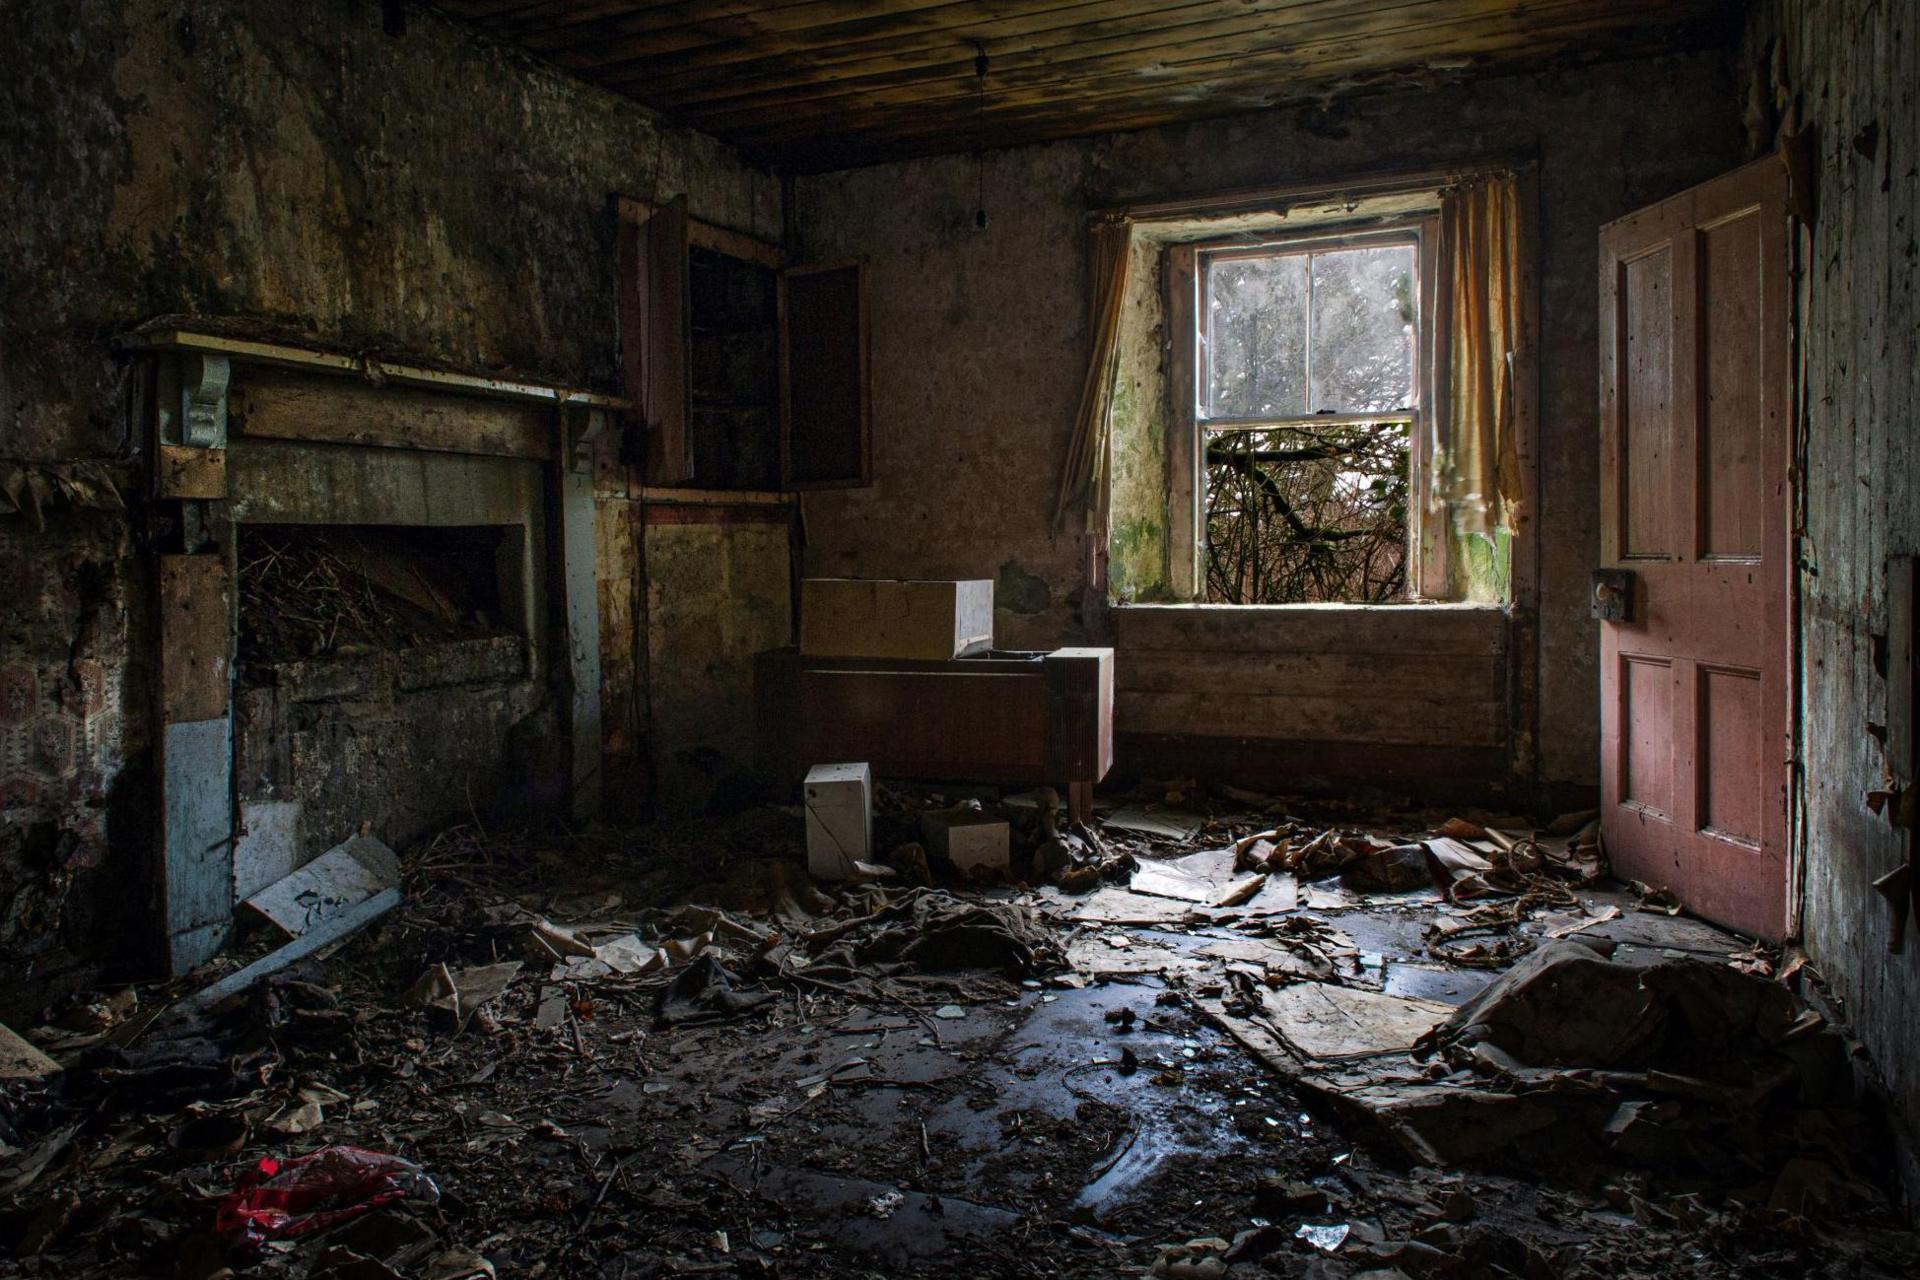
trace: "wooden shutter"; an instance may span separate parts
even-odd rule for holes
[[[688,440],[689,293],[687,200],[683,194],[648,214],[623,213],[620,228],[622,374],[635,408],[629,423],[642,431],[646,483],[659,485],[682,484],[693,478]]]
[[[790,489],[868,486],[872,481],[868,344],[868,318],[864,272],[859,263],[793,268],[782,274],[780,297],[782,412],[782,484]]]

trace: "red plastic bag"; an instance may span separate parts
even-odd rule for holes
[[[257,1247],[269,1240],[292,1238],[332,1226],[396,1200],[428,1207],[438,1201],[438,1188],[421,1167],[393,1155],[333,1145],[304,1156],[283,1161],[267,1156],[241,1178],[239,1187],[221,1200],[216,1211],[216,1231],[229,1246]]]

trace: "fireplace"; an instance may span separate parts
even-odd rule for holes
[[[467,375],[199,333],[169,331],[146,336],[153,360],[154,504],[165,537],[158,563],[160,858],[169,963],[178,971],[217,951],[231,930],[234,904],[363,829],[400,849],[456,818],[558,814],[589,820],[598,808],[600,736],[592,450],[615,399],[538,384]]]

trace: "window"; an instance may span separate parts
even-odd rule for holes
[[[1421,226],[1381,233],[1232,246],[1201,246],[1196,250],[1195,419],[1202,451],[1202,598],[1214,603],[1385,602],[1409,598],[1420,416],[1426,379]]]

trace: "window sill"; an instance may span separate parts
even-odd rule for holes
[[[1204,614],[1281,619],[1287,617],[1347,612],[1357,614],[1465,613],[1504,615],[1509,611],[1507,605],[1496,603],[1410,600],[1388,604],[1344,603],[1303,603],[1260,605],[1243,605],[1200,603],[1113,603],[1112,610],[1138,615],[1164,614],[1169,616]]]

